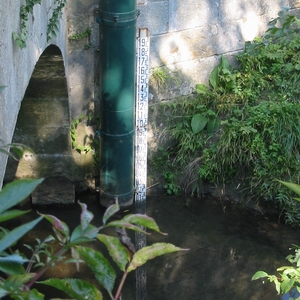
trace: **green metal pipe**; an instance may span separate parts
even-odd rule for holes
[[[117,197],[121,207],[128,207],[133,203],[134,191],[134,131],[135,117],[134,113],[135,91],[135,68],[136,46],[136,21],[137,15],[136,4],[136,0],[100,0],[98,21],[100,28],[100,43],[99,47],[100,63],[100,125],[100,203],[107,207],[113,203]]]

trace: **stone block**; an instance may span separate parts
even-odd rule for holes
[[[78,182],[82,181],[82,177],[84,177],[85,181],[90,179],[94,177],[96,173],[94,164],[94,160],[93,153],[94,155],[94,150],[89,151],[91,152],[85,153],[83,152],[80,154],[74,150],[73,153],[73,161],[75,162],[73,170],[73,175],[74,181],[78,181]]]
[[[21,108],[18,117],[17,128],[22,128],[31,127],[33,131],[37,133],[43,127],[69,127],[69,116],[68,105],[69,107],[68,99],[64,98],[44,98],[40,99],[28,98],[23,100]]]
[[[168,32],[169,16],[169,2],[167,1],[159,1],[161,2],[157,2],[149,3],[146,5],[139,8],[140,10],[140,15],[137,20],[137,27],[140,28],[148,28],[149,32],[151,36],[162,34]]]
[[[171,78],[169,82],[168,80],[165,85],[159,86],[151,84],[150,87],[150,92],[153,96],[153,101],[155,102],[163,100],[170,100],[174,98],[192,93],[195,87],[195,84],[199,83],[208,84],[208,79],[210,74],[213,69],[220,61],[220,56],[211,56],[206,58],[191,60],[187,62],[182,62],[168,66],[167,66],[171,72],[170,74]]]
[[[68,16],[72,16],[82,14],[89,14],[92,8],[98,4],[99,0],[75,0],[77,1],[68,2],[67,5],[67,10]]]
[[[33,131],[31,127],[25,128],[19,128],[15,130],[14,140],[26,145],[32,149],[35,153],[45,155],[43,154],[54,155],[58,153],[64,155],[68,154],[71,150],[70,129],[61,127],[55,127],[39,128],[38,133]]]
[[[170,7],[169,10],[169,14],[170,32],[180,31],[182,30],[204,26],[214,23],[214,20],[217,20],[219,11],[219,5],[218,1],[209,1],[197,0],[191,1],[173,0],[169,2]]]
[[[78,118],[81,114],[88,115],[93,113],[94,105],[94,84],[80,84],[82,85],[73,86],[70,90],[70,95],[72,98],[72,102],[70,102],[70,116],[71,122]]]
[[[75,189],[74,185],[71,181],[66,178],[62,177],[48,177],[41,183],[31,195],[32,199],[32,204],[40,206],[51,205],[69,205],[75,203]]]
[[[185,62],[202,57],[206,57],[214,55],[217,53],[216,37],[217,33],[215,27],[210,26],[208,27],[202,27],[183,31],[176,33],[171,33],[152,37],[150,44],[151,53],[150,60],[151,67],[156,67],[162,65],[169,65],[174,63]]]
[[[68,66],[69,64],[68,70],[69,86],[71,89],[75,86],[81,85],[85,86],[85,85],[93,83],[95,74],[94,69],[94,56],[93,51],[90,50],[86,51],[74,51],[68,55]]]
[[[34,155],[30,153],[25,153],[23,157],[19,162],[14,176],[16,179],[27,178],[39,178],[53,176],[62,176],[73,180],[73,170],[74,162],[72,156],[59,154],[51,155],[47,154],[43,155],[38,154]]]

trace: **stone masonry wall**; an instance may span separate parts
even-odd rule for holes
[[[49,8],[53,6],[54,0],[44,0],[41,5],[34,6],[33,16],[29,16],[28,27],[29,35],[27,41],[27,45],[25,49],[21,49],[17,46],[12,37],[12,32],[19,32],[20,20],[20,7],[22,1],[8,0],[1,2],[0,9],[0,59],[1,63],[0,72],[0,86],[7,86],[0,95],[0,145],[5,145],[11,142],[21,103],[23,97],[36,63],[47,46],[51,43],[56,44],[60,49],[65,59],[67,54],[66,43],[66,29],[65,18],[61,19],[59,24],[60,30],[56,37],[47,43],[47,24]],[[6,165],[7,157],[4,153],[0,153],[0,188],[1,188]]]
[[[170,99],[183,94],[191,93],[196,83],[206,83],[209,75],[214,66],[218,63],[221,55],[231,56],[243,49],[245,41],[251,40],[265,31],[268,22],[277,15],[283,6],[290,6],[293,12],[300,7],[300,0],[294,0],[208,0],[139,0],[140,16],[138,20],[138,27],[148,27],[151,37],[151,57],[150,62],[152,68],[163,66],[167,67],[176,79],[176,85],[174,81],[164,89],[159,89],[156,83],[152,81],[151,91],[155,100]]]

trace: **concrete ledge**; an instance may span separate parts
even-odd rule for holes
[[[63,177],[49,177],[44,180],[42,184],[40,184],[37,188],[32,194],[32,204],[40,206],[51,205],[69,205],[75,203],[75,187],[71,181]]]

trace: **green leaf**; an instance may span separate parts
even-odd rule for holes
[[[12,291],[17,291],[19,295],[20,291],[20,287],[21,287],[35,277],[36,274],[34,273],[26,273],[28,274],[13,275],[8,277],[3,283],[3,288],[11,292]],[[27,297],[23,297],[21,298],[15,298],[18,299],[32,299]],[[36,298],[31,298],[34,299]]]
[[[208,119],[205,115],[199,114],[195,114],[197,115],[194,115],[191,121],[191,125],[193,133],[196,134],[200,132],[206,125],[208,121]]]
[[[42,217],[37,218],[37,219],[22,225],[14,229],[5,235],[0,241],[0,252],[4,251],[5,250],[15,243],[17,241],[24,235],[29,231],[38,223],[42,220]]]
[[[101,292],[97,290],[97,288],[88,282],[84,281],[84,280],[68,278],[62,279],[52,278],[38,283],[50,286],[60,290],[64,292],[71,297],[77,300],[87,300],[85,299],[102,300],[103,298]]]
[[[3,222],[11,219],[16,218],[29,212],[31,211],[29,210],[25,211],[17,210],[10,210],[3,212],[0,216],[0,222]]]
[[[78,245],[82,245],[90,242],[93,241],[93,240],[87,237],[81,236],[73,240],[69,243],[66,246],[70,248],[71,247]]]
[[[79,147],[78,145],[76,149],[78,153],[81,153],[83,149],[83,148],[80,144]]]
[[[206,85],[202,84],[196,84],[196,90],[195,90],[197,94],[206,94],[208,91],[208,87]]]
[[[219,84],[219,74],[220,64],[218,64],[213,70],[210,75],[209,78],[210,85],[211,85],[214,90],[216,89]]]
[[[173,252],[184,251],[189,250],[187,249],[183,249],[167,243],[156,243],[150,246],[146,247],[145,247],[137,251],[133,256],[132,260],[129,265],[127,269],[128,273],[132,271],[146,263],[147,261],[159,256]]]
[[[113,215],[118,212],[120,208],[119,207],[118,201],[116,199],[116,203],[108,207],[104,214],[103,218],[102,220],[104,225],[105,225],[108,219]]]
[[[207,130],[208,134],[212,134],[220,128],[220,122],[219,118],[215,117],[217,118],[214,118],[208,121],[207,126]]]
[[[221,65],[222,69],[230,70],[229,69],[229,63],[227,59],[223,56],[221,58]]]
[[[17,147],[11,147],[12,150],[16,153],[19,158],[22,158],[24,153],[24,149]]]
[[[39,291],[35,289],[32,289],[28,291],[18,291],[18,294],[13,297],[10,293],[10,295],[13,299],[18,300],[44,300],[44,295],[39,292]]]
[[[272,279],[273,283],[274,282],[276,290],[278,295],[280,294],[280,288],[281,284],[276,277],[275,279],[273,274]]]
[[[25,293],[27,297],[27,298],[22,297],[24,298],[21,300],[44,300],[44,295],[37,290],[35,289],[31,289],[30,291],[26,292]]]
[[[29,196],[35,189],[44,179],[21,179],[23,180],[18,180],[8,184],[4,187],[0,193],[0,214],[7,210],[8,209],[14,206]]]
[[[6,87],[7,86],[0,86],[0,92],[2,92]]]
[[[49,221],[52,225],[55,232],[58,233],[57,237],[61,242],[65,242],[68,238],[69,240],[69,228],[66,223],[60,220],[54,216],[50,215],[39,214]],[[62,236],[62,237],[59,235],[60,233]]]
[[[281,290],[281,292],[285,294],[286,293],[290,291],[293,286],[295,282],[295,278],[290,278],[292,279],[286,278],[281,282],[280,286]]]
[[[141,226],[152,230],[160,233],[164,235],[168,235],[166,233],[162,233],[159,228],[157,224],[154,219],[146,215],[140,214],[127,214],[123,219],[123,220],[132,224]]]
[[[94,217],[93,213],[87,210],[87,205],[80,202],[77,202],[80,204],[82,211],[80,218],[82,229],[84,232]]]
[[[116,274],[114,270],[111,266],[107,259],[103,256],[103,254],[98,251],[85,247],[78,247],[77,250],[81,257],[93,272],[97,280],[108,292],[111,297],[112,297],[112,292],[114,285],[116,277]]]
[[[0,257],[0,269],[1,271],[10,275],[16,275],[25,273],[25,271],[22,265],[29,260],[25,259],[18,254],[13,254],[8,256],[2,257]]]
[[[117,237],[109,236],[102,234],[98,234],[97,236],[98,240],[105,244],[108,250],[110,255],[114,261],[122,271],[125,271],[126,266],[129,262],[130,258],[129,252],[125,248]]]
[[[99,229],[93,225],[88,225],[86,229],[85,227],[85,230],[82,230],[82,225],[80,225],[76,227],[72,233],[70,240],[73,244],[74,243],[80,238],[84,238],[85,241],[94,239],[97,236]],[[77,242],[78,244],[78,241]]]
[[[300,185],[293,183],[286,182],[284,181],[278,180],[280,183],[287,187],[298,195],[300,196]]]
[[[256,280],[262,278],[268,277],[268,274],[266,272],[262,271],[258,271],[253,275],[251,280]]]
[[[141,232],[146,234],[150,234],[144,230],[139,227],[127,222],[128,221],[121,220],[109,222],[105,227],[121,227],[135,231]]]

